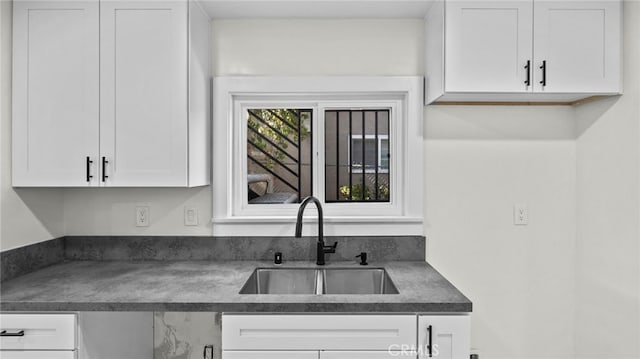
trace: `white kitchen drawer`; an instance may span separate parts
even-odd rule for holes
[[[24,332],[24,336],[8,336],[0,337],[0,349],[5,350],[74,350],[76,347],[76,314],[0,314],[0,331],[5,331],[12,333]]]
[[[76,351],[0,351],[0,359],[77,359]]]
[[[405,351],[348,351],[340,352],[324,351],[320,352],[320,359],[417,359],[417,354],[415,351],[407,350]]]
[[[222,359],[318,359],[319,351],[222,351]]]
[[[391,346],[416,345],[416,335],[417,319],[415,315],[224,315],[222,326],[222,350],[381,350],[386,351]]]

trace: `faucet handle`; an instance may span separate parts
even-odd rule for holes
[[[330,246],[326,246],[324,247],[325,253],[335,253],[338,242],[334,242],[334,244]]]

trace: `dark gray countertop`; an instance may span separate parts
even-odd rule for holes
[[[5,311],[199,311],[234,312],[471,312],[472,304],[461,292],[426,262],[399,262],[371,263],[370,267],[385,267],[401,293],[396,295],[242,295],[237,293],[256,267],[275,267],[271,262],[246,261],[69,261],[50,266],[25,275],[3,282],[0,291],[0,310]],[[311,262],[289,262],[279,267],[315,267]],[[327,267],[360,267],[352,262],[332,262]]]

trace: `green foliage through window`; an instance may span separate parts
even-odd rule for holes
[[[371,201],[375,196],[374,190],[369,188],[369,186],[364,186],[364,194],[363,192],[361,184],[355,184],[351,186],[346,185],[339,188],[340,194],[343,200],[366,201]],[[389,187],[381,183],[378,187],[378,200],[389,200]]]
[[[287,139],[298,144],[309,136],[310,130],[304,125],[309,122],[310,116],[309,112],[303,112],[299,110],[289,109],[248,109],[248,126],[254,131],[249,131],[249,141],[256,147],[266,152],[280,161],[284,161],[286,157],[285,151],[289,148],[290,143]],[[274,161],[269,159],[266,164],[272,169],[275,165]],[[270,145],[269,140],[277,145],[276,146]]]

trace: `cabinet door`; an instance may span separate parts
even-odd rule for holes
[[[80,312],[78,318],[78,355],[80,359],[102,359],[106,358],[121,359],[140,359],[153,358],[153,312]]]
[[[401,351],[347,351],[341,352],[335,351],[324,351],[320,352],[320,359],[394,359],[416,359],[417,355],[415,351],[407,350]]]
[[[223,351],[222,355],[222,359],[318,359],[318,351]]]
[[[219,359],[221,346],[221,332],[220,319],[221,313],[209,312],[153,312],[154,322],[153,328],[154,336],[153,344],[154,348],[153,358],[203,359],[203,348],[207,345],[212,345],[214,349],[213,358]],[[184,352],[184,348],[198,348],[186,353]],[[180,346],[175,344],[180,342]]]
[[[525,67],[532,58],[532,1],[446,1],[445,92],[530,92],[532,87],[526,85],[527,73]]]
[[[13,1],[13,130],[13,186],[84,186],[97,184],[97,165],[99,126],[99,6],[97,0],[82,1]],[[87,178],[87,157],[93,161],[90,170],[94,178]]]
[[[420,359],[426,359],[431,357],[441,359],[468,359],[470,356],[470,323],[469,316],[441,315],[435,315],[431,316],[419,316],[419,335],[418,339]],[[431,350],[428,349],[431,345]]]
[[[104,0],[100,3],[101,28],[100,33],[101,45],[101,134],[100,153],[108,163],[99,166],[105,169],[105,177],[101,176],[101,184],[108,186],[187,186],[187,125],[188,107],[187,98],[188,76],[187,51],[187,1],[116,1]]]
[[[535,22],[534,26],[535,90],[547,92],[602,93],[617,93],[621,91],[621,2],[617,0],[603,1],[534,1]],[[546,86],[542,86],[542,70],[538,68],[543,64],[544,60],[546,64]]]

